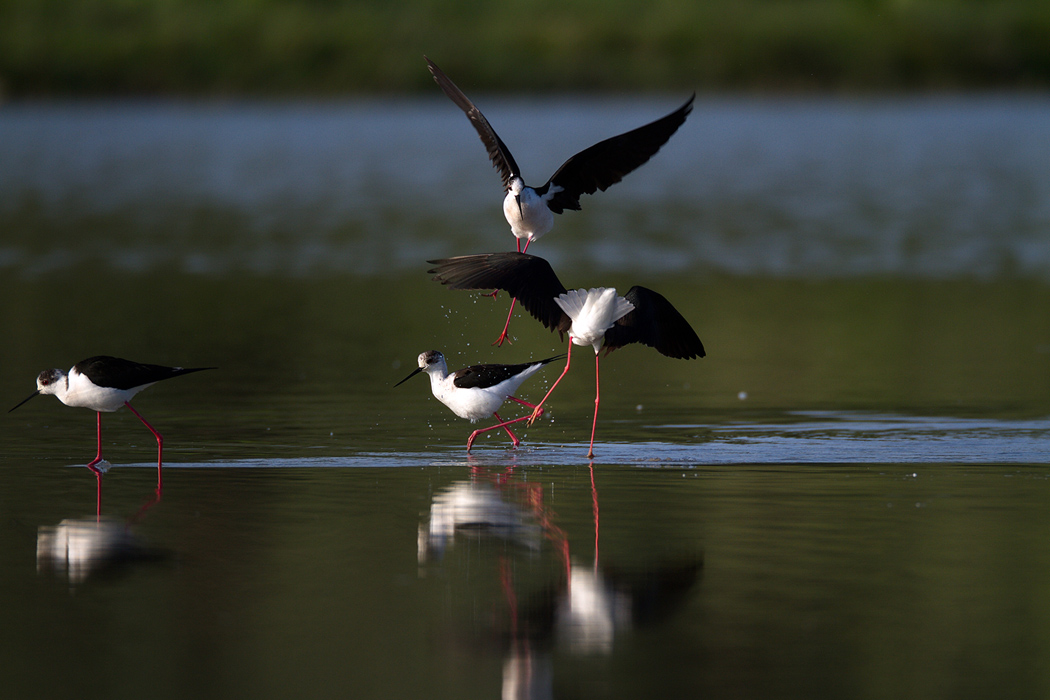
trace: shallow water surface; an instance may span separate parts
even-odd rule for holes
[[[494,175],[469,125],[444,100],[314,105],[77,104],[4,106],[0,116],[0,318],[7,340],[0,390],[12,406],[31,392],[36,373],[101,353],[172,365],[219,367],[158,384],[134,399],[135,406],[165,437],[164,489],[158,494],[154,437],[127,410],[103,416],[103,449],[110,466],[100,485],[83,466],[95,453],[95,416],[42,396],[0,419],[0,591],[5,597],[0,685],[11,697],[545,697],[1040,698],[1050,693],[1050,545],[1050,261],[1046,212],[1050,134],[1047,102],[1033,97],[924,101],[703,101],[669,148],[615,189],[589,199],[535,247],[571,286],[646,284],[665,294],[698,331],[709,356],[687,363],[632,345],[604,357],[594,463],[585,458],[594,407],[594,367],[578,349],[571,370],[517,450],[504,434],[485,433],[467,455],[470,426],[437,403],[422,376],[395,388],[425,349],[443,350],[452,368],[480,362],[519,362],[564,353],[564,342],[521,314],[511,323],[512,344],[492,348],[509,302],[444,290],[426,275],[428,257],[511,248]],[[530,172],[552,169],[573,149],[667,111],[675,100],[521,101],[485,109]],[[522,398],[537,400],[561,370],[555,362],[520,389]],[[549,117],[545,139],[531,152],[529,124]]]
[[[21,503],[4,545],[5,593],[21,604],[7,609],[9,648],[5,687],[33,697],[58,697],[73,691],[125,695],[144,685],[157,697],[236,695],[274,697],[295,693],[376,697],[499,697],[502,689],[528,684],[553,696],[634,697],[647,691],[673,696],[728,693],[743,688],[749,696],[933,695],[978,697],[999,692],[1033,698],[1047,687],[1045,648],[1025,633],[1047,625],[1043,600],[1050,557],[1045,541],[1050,467],[1006,465],[737,465],[713,467],[443,466],[408,468],[172,468],[162,500],[141,512],[153,489],[149,470],[115,469],[108,474],[104,504],[139,549],[112,549],[109,567],[78,578],[40,552],[41,541],[91,506],[87,471],[44,464],[30,503]],[[32,670],[42,648],[61,663],[44,676]]]

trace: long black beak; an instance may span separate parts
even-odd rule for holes
[[[520,196],[521,195],[516,195],[515,198],[519,211],[519,215],[523,218],[523,213],[521,205]]]
[[[398,386],[414,376],[424,369],[420,367],[411,372],[408,376],[393,386]]]
[[[11,409],[7,412],[11,412],[13,411],[27,402],[39,394],[39,390],[35,391],[29,396]]]

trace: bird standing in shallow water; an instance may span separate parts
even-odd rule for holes
[[[101,412],[115,412],[124,405],[137,416],[156,438],[158,448],[157,457],[158,475],[157,490],[162,488],[162,455],[163,437],[128,403],[137,393],[159,381],[211,368],[186,368],[144,364],[108,356],[95,356],[77,363],[67,373],[59,369],[45,370],[38,375],[36,391],[9,411],[13,411],[37,395],[54,395],[63,403],[69,406],[88,408],[97,412],[97,456],[86,466],[96,474],[101,489],[101,475],[103,471],[97,466],[103,461],[101,439]]]
[[[429,271],[437,281],[457,290],[504,289],[549,329],[569,333],[570,341],[565,369],[534,409],[530,423],[538,417],[544,403],[570,368],[572,345],[591,345],[596,352],[595,383],[595,408],[588,458],[593,458],[593,447],[599,401],[599,353],[603,344],[607,352],[637,342],[650,346],[666,356],[682,359],[702,358],[706,355],[702,342],[684,317],[659,293],[641,286],[634,286],[622,297],[612,288],[566,290],[546,260],[525,253],[507,252],[464,256],[428,261],[437,267]]]
[[[500,173],[505,193],[503,211],[517,242],[517,251],[525,253],[532,242],[552,229],[555,215],[567,210],[580,210],[580,195],[604,191],[654,156],[684,122],[691,111],[695,94],[675,111],[646,125],[599,142],[570,157],[543,186],[535,187],[527,186],[511,153],[481,112],[432,60],[424,56],[436,82],[450,99],[463,110],[476,130],[487,151],[492,164]],[[504,330],[494,344],[503,345],[514,306],[513,301]]]
[[[522,383],[545,365],[562,357],[561,355],[534,362],[513,365],[495,364],[474,365],[449,373],[443,354],[434,349],[420,354],[418,358],[418,368],[394,386],[398,386],[420,372],[426,372],[430,377],[432,394],[458,416],[474,422],[491,414],[500,422],[496,425],[474,431],[468,438],[467,447],[468,453],[479,434],[502,427],[509,434],[515,448],[521,443],[508,426],[524,420],[533,420],[542,413],[543,409],[513,396]],[[500,406],[508,399],[533,409],[533,414],[504,422],[497,412]]]

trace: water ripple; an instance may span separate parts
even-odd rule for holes
[[[797,423],[758,423],[715,425],[671,425],[646,426],[651,431],[693,429],[706,435],[692,443],[654,440],[639,442],[595,442],[596,465],[656,467],[691,467],[716,465],[811,464],[977,464],[1050,465],[1050,420],[1000,420],[848,413],[801,412],[795,415],[808,419]],[[415,451],[364,451],[342,455],[237,459],[171,463],[168,468],[304,468],[445,467],[456,468],[560,467],[588,465],[586,443],[567,444],[532,441],[516,449],[477,447],[468,456],[460,444],[446,448],[429,447]],[[156,466],[145,462],[142,467]]]

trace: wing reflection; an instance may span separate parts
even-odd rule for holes
[[[628,631],[658,623],[666,619],[684,603],[700,575],[703,562],[693,561],[670,563],[631,572],[609,571],[573,564],[568,585],[560,593],[555,609],[554,630],[557,641],[576,653],[609,653],[612,649],[614,637]]]
[[[112,518],[65,519],[57,525],[39,527],[37,542],[37,573],[49,572],[65,577],[72,586],[80,585],[92,574],[113,573],[126,563],[157,557],[158,553],[143,546],[134,536],[124,522]]]
[[[504,660],[502,697],[506,700],[544,700],[553,697],[553,657],[558,649],[573,655],[597,654],[607,655],[612,652],[614,639],[633,630],[645,628],[668,619],[686,603],[700,577],[702,561],[697,559],[663,564],[652,568],[640,568],[633,572],[604,572],[596,567],[571,565],[568,581],[562,581],[557,587],[537,594],[532,605],[519,611],[512,598],[508,600],[510,637]]]

